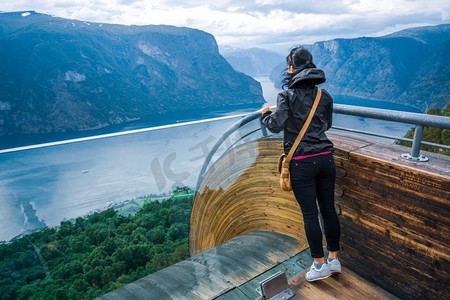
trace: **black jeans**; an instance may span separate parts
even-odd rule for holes
[[[334,158],[332,154],[328,154],[307,158],[300,160],[291,160],[290,167],[291,182],[294,194],[300,206],[303,215],[306,235],[310,247],[312,258],[319,258],[324,257],[322,241],[322,233],[319,222],[318,213],[318,205],[323,218],[324,228],[328,251],[338,251],[339,247],[340,227],[334,204],[334,189],[336,173]]]

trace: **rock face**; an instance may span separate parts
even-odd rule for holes
[[[371,38],[364,37],[353,39],[339,39],[321,42],[306,46],[313,54],[315,64],[326,72],[328,82],[322,86],[332,93],[394,102],[413,106],[423,111],[433,107],[441,108],[450,103],[450,24],[436,26],[413,28],[381,37]],[[280,75],[285,66],[284,62],[271,72],[271,78],[280,84]]]
[[[73,131],[97,128],[170,112],[184,110],[188,111],[264,102],[260,84],[250,77],[235,71],[219,53],[217,43],[212,35],[195,29],[166,26],[132,26],[92,23],[58,18],[33,12],[0,13],[0,134]]]

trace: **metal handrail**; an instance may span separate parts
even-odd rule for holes
[[[346,131],[349,132],[363,134],[378,137],[390,139],[394,139],[392,135],[379,134],[371,132],[352,129],[335,126],[331,127],[336,130]],[[425,141],[421,141],[421,145],[426,145],[428,146],[450,150],[450,146]],[[395,137],[395,141],[396,140],[413,143],[414,141],[413,139],[405,138]]]
[[[403,158],[415,161],[428,161],[428,158],[420,154],[420,145],[425,144],[422,140],[424,126],[436,127],[439,128],[450,129],[450,117],[408,112],[362,107],[336,104],[333,111],[336,113],[383,120],[411,124],[416,125],[414,136],[412,143],[412,148],[411,153],[406,153],[401,155]],[[428,145],[436,146],[449,149],[446,145],[432,144]],[[398,140],[402,140],[402,138],[394,138]]]
[[[420,154],[420,145],[426,143],[422,141],[424,126],[436,127],[439,128],[450,129],[450,117],[408,112],[362,107],[336,104],[334,108],[335,113],[385,120],[416,125],[414,136],[412,143],[412,148],[411,153],[406,153],[401,155],[403,158],[415,161],[428,161],[428,158]],[[427,144],[430,145],[449,149],[446,145],[434,144]],[[402,138],[394,138],[398,140],[402,140]]]
[[[0,149],[0,154],[22,151],[42,148],[62,145],[83,142],[92,140],[96,140],[108,138],[133,134],[171,128],[211,122],[224,120],[247,116],[249,113],[243,113],[234,115],[218,117],[206,119],[191,121],[176,123],[165,125],[144,128],[132,130],[111,133],[99,135],[78,138],[66,140],[45,143],[4,149]]]
[[[334,104],[333,112],[339,114],[357,116],[416,125],[414,139],[408,139],[401,137],[396,137],[352,129],[342,128],[333,126],[332,129],[343,130],[363,134],[404,141],[412,142],[412,149],[410,154],[402,154],[402,157],[417,161],[427,161],[428,159],[420,154],[420,144],[446,149],[450,149],[447,145],[438,144],[422,141],[423,133],[423,127],[427,126],[448,129],[450,129],[450,117],[431,115],[416,113],[364,107],[339,104]],[[41,148],[86,141],[113,137],[157,130],[190,125],[243,117],[243,119],[238,121],[227,130],[217,142],[218,145],[213,148],[207,158],[210,160],[221,144],[232,132],[246,124],[260,117],[260,112],[245,113],[234,115],[179,123],[152,127],[120,132],[60,141],[6,149],[1,149],[0,154]],[[262,127],[263,135],[267,135],[265,127]],[[275,109],[276,105],[270,108]]]
[[[450,117],[442,116],[430,115],[421,113],[417,113],[383,109],[372,108],[359,106],[355,106],[339,104],[334,104],[333,112],[338,114],[353,115],[353,116],[366,117],[374,119],[378,119],[388,121],[418,125],[434,127],[448,129],[450,129]]]

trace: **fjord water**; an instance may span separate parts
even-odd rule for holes
[[[129,135],[4,154],[0,154],[0,215],[0,240],[8,240],[17,235],[45,224],[49,226],[57,225],[61,220],[79,217],[98,209],[103,209],[115,203],[153,194],[156,195],[169,192],[176,186],[186,185],[194,188],[201,167],[210,149],[225,130],[240,118],[224,120],[133,134]],[[362,118],[335,115],[334,125],[360,129],[402,137],[412,126]],[[357,105],[362,103],[366,106],[413,111],[418,112],[412,108],[403,106],[393,107],[392,103],[348,97],[335,96],[336,103]],[[187,117],[174,114],[155,123],[136,123],[115,127],[114,130],[120,131],[190,120],[196,116]],[[264,97],[270,106],[275,105],[278,92],[267,78],[258,78],[263,87]],[[248,107],[233,111],[210,111],[196,117],[201,118],[254,111],[260,107]],[[226,145],[230,145],[248,133],[243,128],[230,138]],[[53,138],[46,135],[42,138],[46,141]],[[33,138],[35,143],[40,143],[38,136]],[[258,128],[258,122],[253,122],[251,126]]]
[[[97,209],[102,209],[111,204],[152,194],[158,194],[170,191],[174,185],[194,186],[199,170],[208,150],[224,130],[229,127],[234,120],[217,122],[181,127],[117,137],[4,154],[0,155],[0,200],[2,207],[0,211],[0,225],[3,229],[0,233],[0,240],[7,240],[18,234],[42,224],[37,223],[36,217],[51,226],[56,225],[62,220],[79,217]]]

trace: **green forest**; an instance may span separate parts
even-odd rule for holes
[[[429,127],[424,127],[423,136],[423,141],[431,142],[440,144],[445,145],[450,145],[450,130],[446,129]],[[447,105],[442,111],[438,108],[430,109],[426,114],[444,116],[450,117],[450,105]],[[450,155],[450,150],[428,146],[423,144],[420,149],[426,151],[433,152],[445,155]],[[407,138],[413,139],[415,130],[411,129],[405,136]],[[398,144],[406,146],[411,147],[412,143],[410,142],[399,141]]]
[[[114,209],[110,209],[70,221],[61,222],[59,226],[54,228],[46,228],[7,243],[0,245],[0,299],[92,299],[189,257],[188,248],[189,222],[193,199],[191,191],[185,188],[174,191],[169,199],[147,201],[137,213],[125,215]]]

